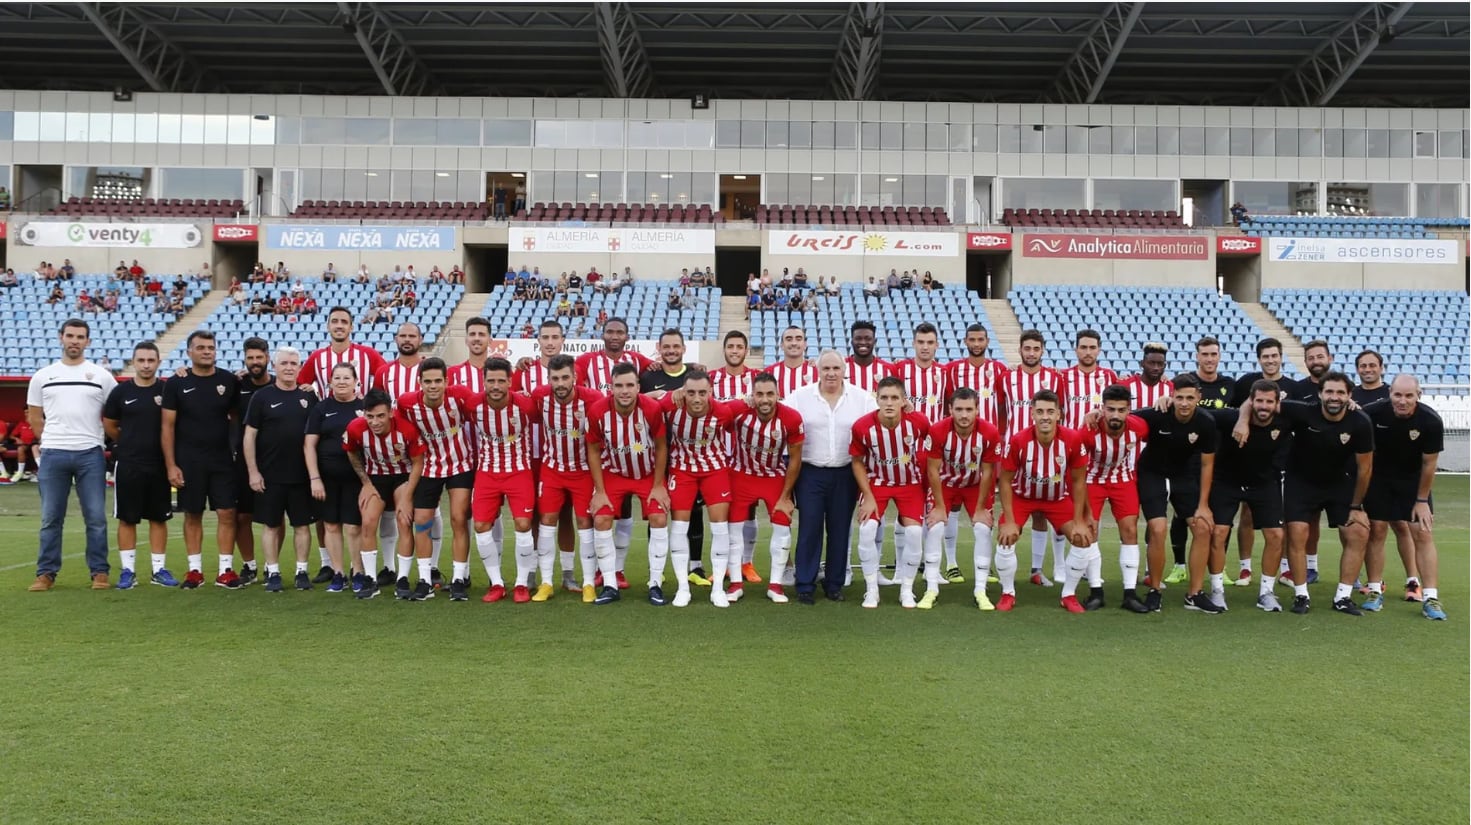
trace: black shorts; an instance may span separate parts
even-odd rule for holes
[[[1137,480],[1141,512],[1147,520],[1167,517],[1167,507],[1173,506],[1178,516],[1188,517],[1194,514],[1199,504],[1199,469],[1187,471],[1178,477],[1170,478],[1158,473],[1143,471],[1138,471]]]
[[[395,508],[395,494],[398,488],[409,480],[410,474],[395,474],[391,475],[379,475],[369,476],[378,494],[385,504],[385,512],[393,512]]]
[[[1213,483],[1209,499],[1214,521],[1217,526],[1231,527],[1242,503],[1250,507],[1254,526],[1258,529],[1279,528],[1283,526],[1283,501],[1281,483],[1274,477],[1269,481],[1246,487],[1224,483]]]
[[[179,464],[184,476],[185,485],[177,491],[179,510],[189,514],[200,514],[204,512],[208,501],[208,508],[216,511],[236,509],[238,500],[233,461],[217,460],[215,461],[187,462]]]
[[[413,499],[413,506],[417,509],[438,509],[444,490],[464,489],[468,490],[473,489],[475,472],[472,470],[444,478],[435,478],[421,477],[414,492]]]
[[[361,524],[361,512],[358,506],[358,499],[363,484],[355,474],[343,476],[339,475],[324,474],[321,479],[326,496],[321,502],[313,498],[316,519],[325,523],[357,526]]]
[[[1303,478],[1289,473],[1285,478],[1283,495],[1284,505],[1284,521],[1291,522],[1317,523],[1320,513],[1326,513],[1329,525],[1334,528],[1344,525],[1348,519],[1355,481],[1353,477],[1346,474],[1340,479],[1327,483]]]
[[[1410,521],[1418,496],[1419,478],[1398,478],[1375,475],[1371,477],[1364,501],[1365,510],[1371,520],[1389,522]],[[1433,499],[1429,504],[1433,514]]]
[[[234,480],[236,495],[236,509],[238,513],[253,514],[255,505],[255,493],[250,487],[247,467],[243,455],[235,460]]]
[[[161,464],[153,465],[119,461],[115,469],[114,506],[114,516],[119,522],[136,525],[145,522],[161,522],[169,520],[172,514],[172,493],[165,467]]]
[[[256,494],[253,516],[254,523],[273,528],[281,526],[285,516],[293,528],[315,523],[315,500],[311,497],[309,483],[292,483],[274,482],[267,480],[264,491]]]

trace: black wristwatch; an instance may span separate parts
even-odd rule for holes
[[[1358,504],[1356,505],[1350,505],[1349,509],[1352,511],[1364,511],[1365,509],[1364,504]]]

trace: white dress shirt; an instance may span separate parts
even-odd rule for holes
[[[851,462],[849,451],[853,425],[864,415],[877,409],[877,404],[868,392],[845,380],[842,393],[834,405],[821,395],[819,383],[809,384],[794,391],[783,399],[783,403],[796,410],[802,417],[805,436],[802,451],[802,462],[816,466],[833,468],[850,466]]]

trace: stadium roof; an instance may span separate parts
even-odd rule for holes
[[[0,3],[0,85],[14,89],[397,95],[585,97],[670,97],[921,100],[1210,105],[1465,107],[1471,94],[1471,8],[1465,3],[781,3],[646,3],[489,4],[345,3],[137,4]]]

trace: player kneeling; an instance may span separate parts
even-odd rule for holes
[[[913,586],[923,547],[923,526],[925,499],[924,477],[927,467],[927,443],[930,424],[923,414],[904,411],[906,397],[903,379],[889,375],[877,383],[878,410],[860,417],[853,425],[850,449],[853,471],[860,494],[859,516],[860,520],[859,555],[866,586],[863,608],[876,608],[879,603],[879,550],[877,539],[882,517],[891,501],[895,504],[904,534],[904,553],[896,565],[896,576],[901,586],[901,605],[906,608],[916,608]]]
[[[931,511],[924,549],[926,593],[916,606],[922,609],[932,608],[939,593],[940,561],[946,537],[947,516],[958,507],[970,518],[974,532],[975,600],[979,609],[986,611],[995,609],[985,592],[992,556],[991,546],[996,464],[1001,458],[1001,436],[995,426],[979,418],[979,396],[976,390],[962,386],[952,395],[951,416],[934,423],[929,434],[928,480],[935,505]]]
[[[407,580],[414,563],[414,543],[412,530],[413,494],[423,470],[425,447],[416,428],[410,423],[394,416],[391,399],[385,391],[375,388],[365,395],[363,417],[351,421],[343,435],[344,450],[362,486],[357,499],[364,525],[377,525],[384,512],[393,511],[397,525],[395,578]],[[368,529],[360,531],[361,585],[356,597],[369,600],[378,594],[378,584],[369,571],[377,570],[378,561],[377,530]]]

